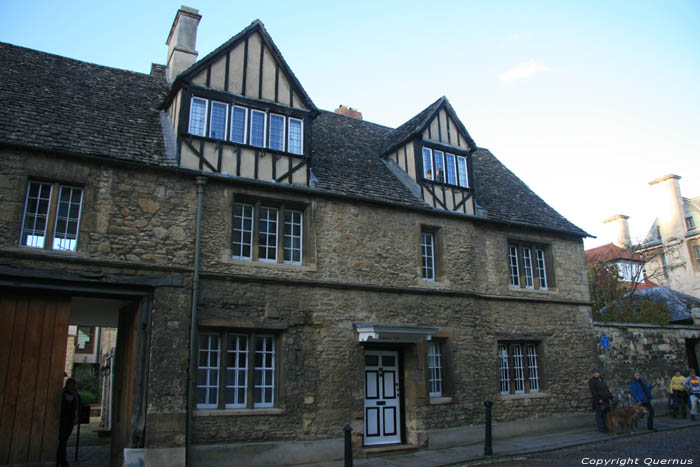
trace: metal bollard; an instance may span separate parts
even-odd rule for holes
[[[485,421],[485,439],[484,454],[489,456],[493,455],[492,444],[492,426],[491,421],[492,415],[491,410],[493,403],[492,401],[485,401],[484,404],[486,408]]]
[[[352,443],[351,436],[352,428],[348,423],[344,428],[344,439],[345,443],[344,460],[344,467],[353,467],[353,462]]]

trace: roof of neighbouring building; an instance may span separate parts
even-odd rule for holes
[[[613,262],[619,260],[626,260],[640,262],[644,262],[644,258],[626,248],[620,247],[612,243],[586,250],[585,253],[587,263],[594,263],[598,261],[606,262]]]
[[[640,300],[647,299],[666,306],[671,310],[672,314],[671,322],[685,322],[693,319],[690,311],[692,307],[700,307],[700,299],[662,286],[657,287],[642,289],[635,292],[636,297]]]
[[[156,165],[172,166],[174,162],[166,157],[159,109],[171,90],[165,79],[162,66],[154,65],[155,74],[144,74],[96,65],[4,43],[0,43],[0,115],[0,143],[37,149],[127,160]],[[387,167],[382,156],[388,146],[405,140],[425,126],[427,119],[442,106],[459,122],[447,99],[442,97],[396,129],[326,111],[320,111],[312,124],[312,171],[317,180],[315,190],[349,195],[414,207],[430,208],[423,200],[413,194]],[[589,235],[556,212],[487,150],[478,148],[472,154],[475,198],[485,218],[560,231],[581,237]],[[254,22],[251,27],[263,27]]]

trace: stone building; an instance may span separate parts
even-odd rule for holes
[[[0,464],[52,459],[67,333],[78,307],[91,310],[95,325],[110,320],[119,324],[113,364],[112,463],[119,466],[124,455],[141,457],[150,465],[231,465],[275,465],[342,458],[342,428],[349,423],[356,456],[369,456],[378,451],[455,444],[484,420],[484,401],[492,400],[496,422],[584,413],[591,407],[585,382],[595,361],[583,243],[586,233],[553,210],[488,151],[478,147],[444,96],[395,129],[317,108],[258,20],[202,59],[196,60],[197,9],[180,8],[168,37],[167,66],[153,65],[150,75],[114,69],[0,43],[0,204],[0,311],[4,325],[0,333],[0,435]]]

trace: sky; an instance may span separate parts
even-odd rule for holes
[[[632,239],[642,241],[659,211],[650,181],[670,173],[679,174],[682,193],[687,197],[700,197],[700,0],[635,1],[431,1],[273,1],[187,0],[187,6],[197,8],[202,16],[197,35],[197,52],[203,57],[259,18],[317,107],[331,111],[341,104],[361,110],[365,120],[393,127],[399,126],[443,95],[447,97],[477,145],[486,148],[558,212],[594,237],[585,240],[586,249],[611,242],[614,236],[602,221],[618,213],[628,215]],[[166,63],[166,40],[176,13],[183,1],[0,0],[0,41],[107,66],[148,73],[152,63]]]

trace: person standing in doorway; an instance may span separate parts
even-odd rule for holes
[[[698,400],[700,400],[700,378],[698,378],[694,369],[690,369],[690,375],[685,381],[684,385],[688,389],[689,393],[690,402],[691,408],[690,415],[691,413],[691,420],[696,421]]]
[[[653,397],[651,393],[652,385],[647,384],[641,377],[640,372],[635,372],[631,380],[630,385],[631,391],[633,396],[636,401],[647,409],[647,429],[650,431],[656,431],[654,428],[654,411],[652,403]]]
[[[78,414],[80,403],[80,399],[76,389],[76,381],[72,378],[67,378],[62,395],[61,410],[59,424],[59,443],[56,462],[57,467],[68,467],[67,454],[67,443],[74,426],[78,421]]]
[[[607,384],[602,378],[598,369],[593,369],[593,376],[589,381],[589,388],[591,393],[593,406],[595,413],[597,428],[598,431],[602,433],[607,433],[607,415],[610,410],[610,403],[612,397]]]

